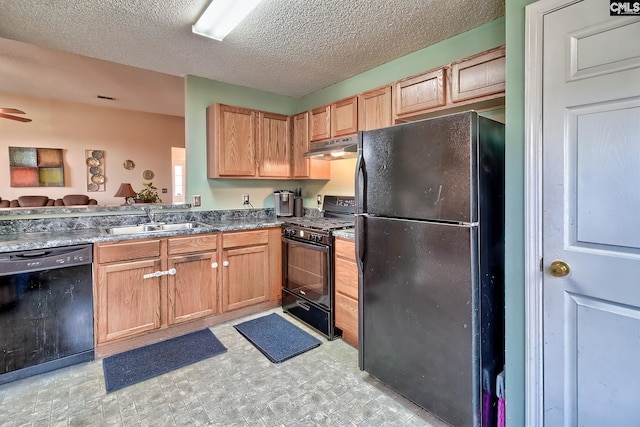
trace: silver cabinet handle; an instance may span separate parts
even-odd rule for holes
[[[213,262],[211,265],[211,267],[215,269],[218,268],[218,264],[217,262]]]
[[[223,266],[225,267],[229,266],[229,261],[225,261],[227,260],[223,261]]]
[[[174,275],[178,272],[175,268],[171,268],[171,269],[164,271],[157,271],[143,275],[143,278],[146,279],[155,277],[159,277],[165,275]]]
[[[161,276],[162,275],[160,271],[155,271],[157,272],[150,273],[143,275],[143,278],[146,279],[157,277]]]

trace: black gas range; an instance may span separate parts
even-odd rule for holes
[[[355,197],[339,196],[325,196],[323,205],[324,217],[290,217],[282,226],[283,264],[283,279],[282,302],[283,310],[310,325],[332,340],[336,335],[334,324],[334,242],[333,231],[353,228],[355,220]]]

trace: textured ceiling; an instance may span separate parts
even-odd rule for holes
[[[41,76],[49,65],[76,84],[82,84],[87,75],[107,63],[98,62],[87,70],[74,67],[72,56],[66,55],[56,63],[54,56],[62,51],[179,77],[192,75],[267,91],[297,98],[496,19],[504,14],[504,0],[263,0],[245,20],[221,42],[191,34],[191,26],[210,0],[0,0],[0,37],[11,40],[0,40],[0,59],[37,68]],[[11,91],[6,76],[12,64],[0,65],[0,91]],[[14,70],[9,79],[24,77],[24,73]],[[16,45],[12,40],[36,46]],[[22,47],[22,53],[15,52],[15,47]],[[55,50],[36,49],[42,47]]]

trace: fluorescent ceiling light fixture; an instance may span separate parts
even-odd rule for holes
[[[259,4],[261,0],[212,0],[208,6],[192,28],[193,33],[221,41]]]

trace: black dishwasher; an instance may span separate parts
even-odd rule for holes
[[[0,384],[81,362],[94,360],[92,276],[92,245],[79,245],[50,249],[0,253]]]

